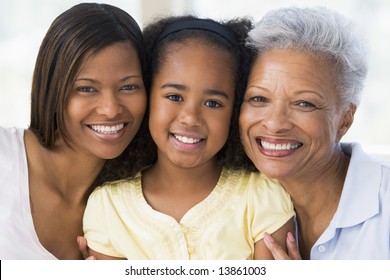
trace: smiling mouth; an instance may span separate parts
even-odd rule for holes
[[[256,141],[264,150],[275,151],[292,151],[297,149],[301,147],[303,144],[299,142],[295,142],[277,143],[271,143],[261,139],[257,138]]]
[[[122,124],[112,125],[114,126],[100,125],[88,125],[88,127],[92,129],[94,131],[101,134],[116,134],[120,132],[125,126],[125,125],[123,122]]]
[[[181,142],[185,144],[196,144],[204,140],[204,138],[193,138],[179,135],[173,134],[171,134],[175,137],[174,138]]]

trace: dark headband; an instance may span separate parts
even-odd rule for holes
[[[217,34],[221,36],[226,40],[233,46],[236,48],[238,47],[238,43],[236,38],[232,32],[219,23],[208,19],[183,19],[181,20],[175,21],[167,25],[163,31],[158,38],[158,42],[159,42],[169,35],[180,31],[190,29],[203,30],[211,32]]]

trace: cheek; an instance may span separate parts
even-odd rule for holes
[[[312,136],[312,138],[327,139],[335,137],[335,132],[336,132],[334,120],[332,116],[320,116],[318,117],[311,117],[301,118],[298,124],[298,121],[296,122],[307,134]]]
[[[141,95],[143,96],[140,96],[131,100],[131,102],[129,110],[136,118],[140,118],[142,122],[142,120],[145,113],[147,104],[146,95]]]
[[[245,111],[241,110],[239,118],[239,125],[240,131],[242,134],[246,130],[247,122],[247,116]]]
[[[83,115],[88,109],[89,104],[84,102],[80,102],[76,100],[71,99],[66,106],[64,113],[65,123],[70,123],[74,122],[83,118]]]
[[[150,104],[149,115],[149,125],[150,127],[157,126],[157,127],[161,125],[158,124],[161,124],[168,118],[170,114],[172,114],[171,110],[168,109],[166,105],[165,107],[163,103],[158,104],[158,102],[153,102]]]
[[[231,125],[230,124],[230,119],[228,118],[226,118],[226,121],[222,122],[222,121],[218,124],[217,122],[216,126],[217,124],[217,128],[219,124],[219,130],[217,131],[220,131],[222,135],[223,133],[224,138],[226,138],[225,140],[227,139],[230,129]]]
[[[252,126],[260,122],[260,121],[253,110],[250,109],[245,106],[241,108],[241,111],[239,119],[239,123],[241,135],[242,137],[248,135],[251,127]]]
[[[208,124],[208,128],[210,132],[217,136],[220,142],[224,144],[227,141],[231,125],[231,113],[227,113],[223,115],[218,117],[214,116],[213,115],[210,119],[214,120]]]
[[[160,103],[160,104],[152,102],[151,102],[150,106],[149,115],[149,120],[148,127],[149,125],[149,130],[155,142],[159,142],[157,141],[162,137],[158,135],[162,133],[164,133],[165,135],[166,130],[170,128],[168,128],[170,121],[171,123],[171,119],[170,115],[173,113],[171,111],[167,109],[167,107]]]

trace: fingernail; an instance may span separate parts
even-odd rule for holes
[[[288,240],[291,242],[295,242],[295,240],[294,235],[290,232],[288,232],[287,235]]]
[[[265,241],[269,243],[272,243],[273,242],[272,238],[269,234],[265,232],[263,235]]]

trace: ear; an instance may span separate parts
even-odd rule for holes
[[[354,115],[356,111],[356,105],[352,104],[351,103],[348,109],[344,111],[337,134],[337,137],[336,142],[338,143],[341,139],[347,132],[351,126],[353,122],[354,118]]]

